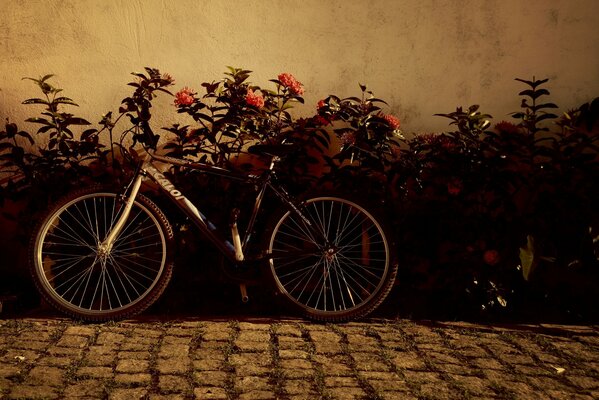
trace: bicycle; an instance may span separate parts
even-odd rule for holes
[[[48,303],[67,315],[89,321],[102,321],[126,318],[140,313],[156,301],[164,291],[172,275],[174,235],[170,222],[161,209],[140,191],[143,181],[152,181],[169,200],[174,203],[235,269],[230,270],[239,278],[242,300],[248,300],[244,271],[258,269],[267,272],[277,290],[289,304],[311,319],[322,321],[342,321],[363,317],[378,307],[389,293],[394,283],[398,267],[393,258],[392,246],[383,226],[366,207],[353,200],[334,195],[309,196],[299,201],[290,195],[277,178],[276,165],[295,148],[288,144],[268,145],[260,144],[251,147],[250,152],[266,158],[269,166],[260,174],[246,174],[205,163],[185,160],[157,154],[153,148],[146,148],[146,155],[127,184],[118,190],[102,187],[94,187],[77,190],[61,198],[39,223],[30,243],[30,269],[37,288]],[[253,209],[242,235],[238,229],[238,209],[232,210],[228,234],[217,228],[153,163],[160,162],[244,183],[255,190]],[[267,193],[280,202],[280,209],[272,215],[259,245],[255,245],[255,226],[267,216],[261,206]]]

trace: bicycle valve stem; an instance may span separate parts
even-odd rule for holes
[[[236,260],[240,262],[244,260],[244,256],[242,248],[241,240],[239,234],[237,226],[237,221],[240,211],[239,209],[233,209],[231,216],[230,225],[233,243],[235,251],[235,256]]]

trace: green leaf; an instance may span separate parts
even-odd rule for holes
[[[41,104],[48,105],[51,103],[47,101],[40,98],[31,98],[33,99],[28,99],[23,101],[22,104]]]
[[[50,125],[53,126],[52,122],[49,121],[44,118],[34,117],[24,120],[27,122],[37,123],[46,125]]]
[[[91,125],[91,123],[86,120],[82,118],[76,117],[70,117],[66,119],[65,122],[70,125]]]
[[[55,99],[54,99],[53,103],[66,104],[72,105],[75,106],[80,106],[71,99],[67,97],[60,97]]]
[[[542,89],[534,90],[529,89],[519,92],[519,95],[523,96],[527,96],[533,99],[536,99],[543,95],[549,95],[550,93],[547,89]]]
[[[522,268],[523,278],[528,281],[536,265],[535,259],[534,246],[534,239],[531,235],[527,235],[527,242],[526,246],[519,249],[519,256]]]

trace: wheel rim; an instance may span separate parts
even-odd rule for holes
[[[142,203],[136,201],[123,229],[115,241],[113,248],[109,252],[99,246],[118,218],[120,208],[116,200],[116,195],[111,193],[94,193],[76,199],[66,204],[51,215],[41,230],[36,248],[35,263],[38,276],[47,293],[60,305],[80,314],[90,315],[117,312],[134,306],[151,292],[161,277],[166,263],[166,238],[158,220]]]
[[[380,291],[387,277],[389,266],[389,251],[387,242],[380,225],[367,211],[358,205],[347,200],[332,197],[313,199],[308,201],[304,210],[306,218],[311,222],[311,227],[296,214],[290,211],[283,216],[273,230],[270,243],[271,267],[276,283],[281,291],[295,303],[313,312],[330,314],[351,312],[369,303]]]

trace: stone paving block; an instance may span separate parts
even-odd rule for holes
[[[192,336],[174,336],[169,334],[169,335],[163,337],[162,340],[163,346],[164,344],[183,345],[190,345],[192,338]]]
[[[32,363],[36,361],[40,356],[40,351],[29,350],[17,349],[8,349],[0,359],[0,364],[13,364]]]
[[[566,399],[573,400],[595,400],[599,397],[597,395],[589,394],[579,394],[581,393],[572,394],[571,392],[559,390],[547,390],[546,393],[549,399],[556,400],[562,400]]]
[[[96,345],[108,346],[115,347],[120,345],[125,339],[125,335],[111,332],[101,332],[97,337],[96,341]]]
[[[84,336],[72,335],[63,335],[56,344],[56,346],[67,347],[85,348],[88,344],[89,338]]]
[[[311,362],[306,359],[281,359],[279,362],[280,367],[284,370],[307,369],[312,369],[313,367]]]
[[[276,330],[277,335],[285,337],[285,336],[301,338],[302,337],[302,333],[300,328],[295,324],[284,323],[284,324],[279,325]]]
[[[306,394],[312,390],[311,386],[312,386],[310,382],[304,379],[286,379],[283,383],[283,390],[289,395],[295,395]]]
[[[233,354],[229,357],[229,361],[232,365],[236,367],[250,364],[262,367],[267,367],[271,365],[271,357],[269,353],[265,352],[263,353],[245,353]]]
[[[341,353],[341,347],[339,341],[340,339],[338,335],[332,332],[323,331],[319,331],[310,331],[310,336],[312,340],[315,347],[317,353],[322,354],[337,354]]]
[[[471,360],[471,363],[483,370],[503,370],[504,368],[502,364],[498,361],[495,359],[489,357],[485,357],[483,358],[475,358]]]
[[[77,375],[80,377],[100,379],[108,379],[112,377],[113,371],[111,367],[80,367],[77,371]]]
[[[264,342],[268,343],[270,340],[270,332],[267,330],[242,330],[239,334],[236,341],[239,342]]]
[[[65,376],[64,370],[60,368],[47,366],[36,366],[30,370],[28,375],[25,380],[29,384],[35,385],[37,384],[41,384],[49,386],[61,386],[64,384]]]
[[[43,356],[36,361],[36,365],[52,366],[64,368],[72,364],[73,360],[69,358],[50,356],[43,357]]]
[[[66,399],[79,399],[83,398],[94,399],[100,399],[105,397],[106,391],[105,386],[94,380],[83,380],[66,386],[63,393],[63,397]]]
[[[36,351],[43,350],[47,348],[50,344],[49,342],[41,341],[22,341],[24,342],[18,341],[20,342],[15,342],[11,347],[14,349],[20,349]]]
[[[248,393],[254,391],[268,391],[272,390],[272,388],[267,377],[249,376],[236,376],[234,379],[234,383],[235,387],[243,393]]]
[[[223,367],[223,361],[212,359],[206,359],[204,360],[194,360],[192,364],[193,365],[193,369],[199,371],[218,371],[222,369]]]
[[[51,346],[46,350],[47,354],[53,356],[57,356],[73,358],[79,358],[83,352],[83,348],[73,347],[67,347]]]
[[[116,353],[119,360],[127,359],[146,360],[150,359],[152,355],[150,352],[146,351],[130,351],[126,350],[128,351],[120,351]]]
[[[116,366],[115,371],[119,373],[139,373],[144,372],[149,370],[149,360],[131,359],[123,359],[118,361]]]
[[[397,392],[408,392],[410,389],[406,381],[397,377],[393,377],[392,379],[380,380],[372,379],[368,379],[368,383],[378,392],[390,391]]]
[[[201,386],[203,387],[198,387],[194,389],[194,395],[195,399],[202,400],[224,400],[228,399],[227,393],[226,393],[225,389],[219,387],[205,386]]]
[[[174,358],[158,359],[156,363],[156,368],[159,373],[164,374],[183,374],[187,372],[191,366],[191,360],[187,357],[183,356],[178,358]]]
[[[308,352],[304,350],[283,350],[279,349],[279,358],[284,359],[307,359],[308,357]]]
[[[189,345],[171,344],[164,344],[160,346],[158,354],[159,357],[164,358],[170,358],[183,357],[189,355]]]
[[[365,398],[366,394],[362,388],[356,387],[337,387],[328,389],[328,392],[332,395],[334,399],[339,400],[356,400]]]
[[[143,388],[117,388],[112,391],[108,397],[109,400],[140,400],[144,398],[147,394],[147,389]]]
[[[246,341],[238,340],[234,343],[239,349],[240,351],[245,352],[265,352],[269,350],[270,346],[269,341]]]
[[[158,386],[161,392],[166,393],[184,393],[191,390],[191,388],[189,383],[185,377],[174,375],[160,375],[159,377]]]
[[[267,331],[267,333],[270,329],[270,324],[266,323],[254,322],[239,322],[238,326],[241,331],[249,330],[258,331]]]
[[[227,380],[228,376],[227,372],[219,371],[198,371],[193,374],[195,382],[200,386],[223,386]]]
[[[294,337],[278,336],[278,347],[280,351],[294,351],[305,350],[308,344],[301,338]]]
[[[48,400],[55,399],[59,397],[58,388],[42,385],[36,385],[32,386],[26,385],[19,385],[12,388],[6,399],[41,399]]]
[[[473,376],[454,375],[450,375],[451,380],[453,381],[470,395],[474,395],[477,397],[483,396],[493,392],[490,386],[488,385],[486,380],[479,377]]]
[[[333,387],[358,387],[360,386],[358,381],[355,377],[351,376],[325,376],[324,381],[326,386],[330,388]]]
[[[378,340],[370,336],[368,336],[361,334],[353,333],[351,334],[347,334],[348,346],[351,351],[369,351],[367,350],[373,351],[379,348]]]
[[[348,376],[352,374],[351,370],[348,366],[346,361],[345,356],[333,356],[315,355],[312,359],[322,366],[325,374],[333,376]]]
[[[276,398],[275,394],[271,391],[267,390],[253,390],[253,391],[246,393],[241,393],[239,396],[239,400],[272,400],[276,399]]]
[[[204,341],[226,341],[230,338],[232,330],[228,323],[212,323],[203,328],[202,339]]]
[[[599,379],[594,378],[590,376],[572,375],[568,374],[567,376],[568,380],[578,387],[586,391],[590,390],[599,389]]]
[[[80,336],[89,337],[87,338],[94,336],[96,332],[96,329],[92,327],[84,326],[68,326],[64,332],[64,335],[76,335]]]
[[[20,366],[15,365],[11,365],[3,363],[0,363],[0,378],[5,378],[14,377],[20,375],[21,368],[18,367]]]
[[[415,352],[393,352],[392,355],[393,364],[398,368],[402,369],[423,370],[427,368],[424,362],[419,355]]]
[[[133,352],[149,352],[155,345],[155,343],[147,343],[131,341],[126,341],[120,346],[120,350],[122,351]]]
[[[384,362],[380,358],[377,353],[355,352],[351,353],[351,357],[355,360],[357,370],[362,371],[389,371],[390,367]]]
[[[458,399],[463,397],[463,393],[452,389],[448,383],[441,381],[437,381],[439,382],[422,383],[419,388],[419,395],[424,397],[428,399],[449,400],[453,400]]]
[[[406,370],[401,372],[405,380],[409,385],[412,384],[419,385],[425,383],[433,383],[442,382],[441,376],[435,372]]]
[[[194,359],[199,360],[209,360],[224,361],[225,359],[223,352],[217,349],[212,349],[202,348],[194,351],[193,355]]]
[[[148,373],[136,373],[132,374],[124,373],[116,373],[114,379],[117,384],[130,386],[134,385],[139,386],[145,386],[150,384],[151,380],[151,375]]]

